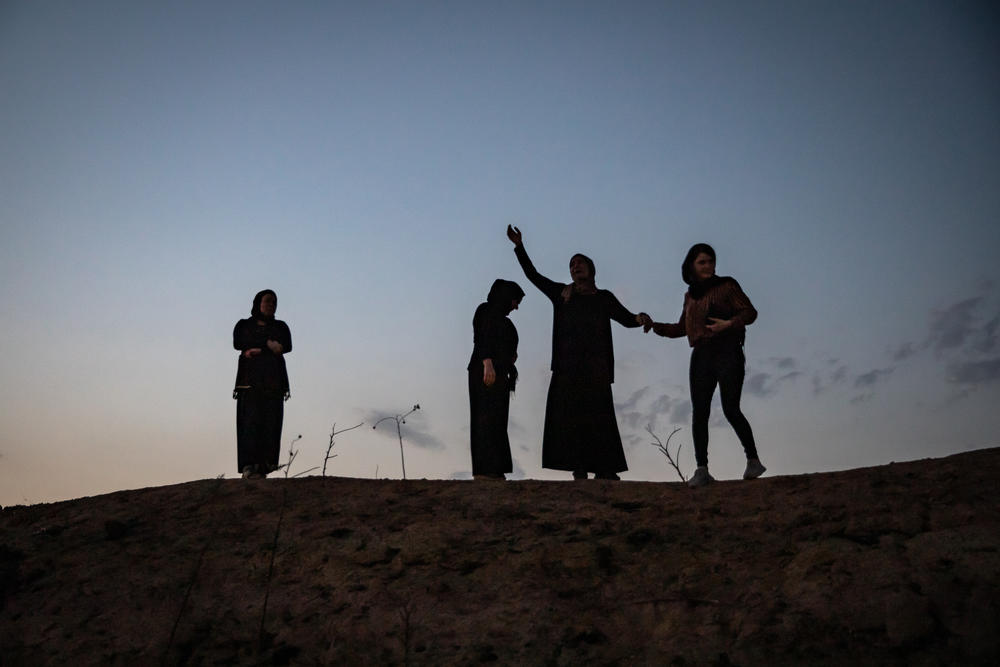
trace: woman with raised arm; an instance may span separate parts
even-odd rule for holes
[[[233,333],[233,346],[240,351],[237,376],[233,396],[237,401],[237,424],[238,470],[244,478],[262,478],[278,468],[283,414],[283,402],[290,397],[288,376],[284,356],[292,350],[290,330],[284,321],[275,319],[277,298],[273,290],[262,290],[254,298],[250,317],[237,321]]]
[[[547,398],[543,442],[543,468],[572,471],[574,479],[586,479],[591,471],[597,479],[618,480],[618,473],[628,469],[614,411],[611,385],[615,379],[611,319],[630,329],[652,322],[646,313],[634,314],[627,310],[610,291],[596,288],[595,265],[591,259],[581,254],[573,255],[568,264],[572,281],[569,285],[550,280],[538,273],[525,251],[520,230],[508,225],[507,234],[515,246],[515,254],[527,278],[549,298],[553,305],[552,376]]]
[[[507,430],[510,396],[515,387],[517,376],[515,364],[517,357],[518,333],[508,315],[517,308],[525,293],[516,282],[498,279],[493,282],[486,301],[478,306],[473,317],[474,348],[468,367],[471,425],[471,447],[473,479],[505,479],[505,473],[512,473],[512,460]]]
[[[645,332],[651,329],[659,335],[672,338],[687,337],[692,350],[689,377],[692,406],[692,430],[697,468],[689,484],[693,488],[715,481],[708,471],[708,424],[712,397],[718,384],[724,415],[736,432],[748,460],[743,479],[755,479],[767,470],[760,462],[750,424],[739,407],[745,372],[744,354],[745,328],[756,320],[758,313],[735,279],[715,275],[716,254],[711,246],[699,242],[690,249],[681,265],[682,279],[688,286],[680,319],[677,323],[654,323],[644,326]]]

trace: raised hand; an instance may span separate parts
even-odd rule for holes
[[[507,235],[514,245],[518,247],[522,245],[522,235],[519,229],[508,224],[507,231]]]

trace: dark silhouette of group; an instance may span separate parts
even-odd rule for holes
[[[735,279],[715,275],[716,252],[707,244],[693,245],[682,262],[681,277],[688,286],[679,320],[675,323],[655,322],[646,312],[632,313],[610,291],[597,288],[595,263],[579,252],[569,259],[570,284],[561,283],[540,275],[527,254],[519,228],[508,226],[507,233],[525,276],[551,301],[553,309],[551,375],[545,410],[542,459],[543,468],[570,471],[575,479],[619,480],[618,474],[628,469],[613,405],[614,359],[611,322],[672,338],[686,337],[692,349],[689,378],[692,406],[692,428],[697,468],[688,484],[694,488],[714,481],[708,470],[708,421],[712,397],[718,385],[724,414],[736,432],[748,460],[743,479],[755,479],[766,471],[758,456],[752,430],[739,405],[745,373],[745,328],[756,320],[757,312]],[[502,480],[514,470],[507,430],[510,398],[517,381],[518,332],[509,317],[526,294],[516,282],[498,278],[473,316],[473,351],[468,366],[472,471],[474,478]],[[283,356],[292,350],[288,325],[274,318],[278,297],[268,289],[255,296],[250,318],[239,320],[234,330],[234,347],[241,352],[236,383],[238,468],[245,478],[261,477],[278,468],[283,404],[290,392]]]

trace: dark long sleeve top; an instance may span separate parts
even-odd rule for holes
[[[288,326],[282,320],[274,320],[262,325],[254,318],[238,320],[233,331],[233,347],[240,352],[236,382],[236,389],[253,388],[276,393],[289,393],[289,382],[284,356],[292,350],[291,334]],[[274,354],[266,344],[269,339],[274,340],[281,344],[283,349],[282,354]],[[261,348],[261,353],[251,358],[246,357],[241,353],[252,348]]]
[[[710,340],[727,341],[742,343],[745,337],[745,327],[751,324],[757,319],[758,313],[736,280],[730,277],[722,277],[716,285],[710,288],[698,299],[693,298],[689,292],[685,293],[684,304],[678,323],[655,323],[652,330],[659,335],[672,338],[687,337],[691,348],[700,345]],[[709,317],[732,321],[733,326],[720,334],[714,334],[706,328]]]
[[[518,335],[514,325],[502,309],[488,303],[482,303],[477,307],[473,319],[474,348],[467,370],[482,370],[482,361],[491,358],[495,371],[499,375],[509,372],[517,355]]]
[[[598,382],[614,383],[614,359],[612,335],[610,321],[614,320],[623,326],[633,328],[640,326],[636,315],[623,306],[609,290],[598,289],[594,294],[572,293],[569,299],[564,298],[563,293],[567,285],[553,281],[538,273],[523,247],[517,245],[515,253],[525,275],[553,303],[552,371],[571,374]]]

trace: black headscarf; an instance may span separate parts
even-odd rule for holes
[[[506,309],[509,313],[512,301],[522,299],[525,294],[518,284],[512,281],[501,279],[496,279],[492,285],[486,300],[491,306]]]
[[[265,295],[270,294],[274,296],[275,300],[275,305],[277,305],[277,297],[275,292],[269,289],[265,289],[257,293],[254,298],[251,311],[251,318],[268,322],[275,320],[274,315],[267,316],[260,312],[260,307],[262,299]]]

